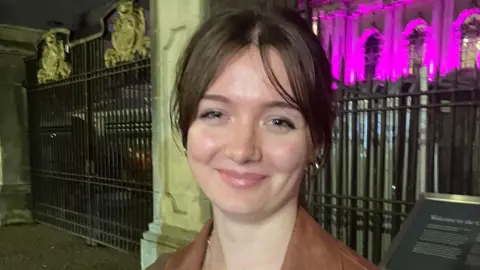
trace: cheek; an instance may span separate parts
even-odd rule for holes
[[[189,129],[187,141],[187,152],[189,159],[192,159],[198,162],[205,163],[209,161],[218,151],[220,148],[221,142],[221,138],[218,133],[210,128],[204,128],[201,124],[197,123],[193,123]]]
[[[308,149],[308,145],[307,141],[303,139],[303,136],[293,136],[290,138],[283,138],[280,140],[266,140],[264,147],[264,154],[268,156],[270,161],[275,167],[278,171],[283,172],[291,172],[295,170],[302,170],[306,167],[307,163]]]

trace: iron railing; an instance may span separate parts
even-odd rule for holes
[[[313,182],[309,205],[311,212],[327,231],[375,263],[379,262],[419,195],[424,192],[434,192],[473,195],[480,195],[480,178],[480,167],[476,166],[480,161],[480,72],[462,71],[453,73],[445,77],[437,77],[434,82],[423,81],[424,89],[420,90],[422,84],[418,77],[403,78],[395,82],[385,81],[372,81],[349,86],[340,84],[336,92],[338,103],[339,115],[335,125],[333,150],[330,158]]]
[[[333,149],[330,158],[318,174],[308,180],[311,184],[307,194],[309,210],[327,231],[373,262],[378,264],[421,192],[434,192],[473,195],[480,195],[480,180],[480,168],[474,165],[480,163],[480,74],[477,69],[456,71],[441,77],[437,75],[434,80],[412,76],[395,81],[379,81],[369,80],[349,85],[344,84],[344,74],[335,82],[338,105],[338,118],[335,124]],[[312,8],[319,5],[313,0],[304,0],[299,6],[299,10],[316,31],[321,34],[320,26],[312,24]],[[332,56],[331,40],[328,40],[327,56]],[[340,68],[344,72],[344,62]]]
[[[151,143],[151,100],[150,59],[139,59],[109,68],[105,68],[104,55],[106,48],[111,47],[111,42],[102,36],[70,47],[67,60],[72,66],[72,73],[67,79],[43,84],[37,84],[38,59],[27,60],[27,79],[29,118],[31,171],[34,216],[37,221],[64,229],[86,238],[92,243],[99,243],[127,251],[139,252],[140,240],[153,218]]]

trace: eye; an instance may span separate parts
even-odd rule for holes
[[[225,115],[222,112],[210,110],[205,112],[200,115],[200,118],[205,119],[216,119],[220,118]]]
[[[274,126],[284,129],[295,129],[295,126],[291,121],[283,119],[275,118],[277,119],[272,119],[271,122]]]

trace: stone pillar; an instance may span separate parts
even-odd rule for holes
[[[26,92],[22,84],[25,79],[25,69],[24,58],[35,55],[37,42],[43,31],[5,25],[0,25],[0,72],[1,76],[0,85],[0,226],[17,223],[26,223],[32,221],[31,209],[30,182],[29,173],[27,169],[29,165],[28,138],[26,102]]]
[[[399,4],[395,6],[393,13],[393,33],[392,37],[393,43],[392,42],[391,61],[391,77],[394,81],[402,75],[402,70],[404,67],[403,63],[407,63],[408,68],[408,58],[404,60],[402,59],[397,59],[397,56],[402,55],[402,51],[405,50],[405,45],[403,39],[402,32],[404,28],[404,4]]]
[[[442,51],[442,49],[443,27],[442,29],[443,23],[443,19],[442,21],[443,16],[442,11],[443,13],[443,5],[444,5],[443,1],[438,1],[437,5],[433,5],[431,27],[432,31],[431,36],[431,42],[430,46],[431,46],[429,54],[431,55],[431,61],[433,65],[433,70],[430,72],[434,74],[437,72],[437,68],[441,70],[441,66],[445,63],[442,63],[440,59],[444,56],[439,55]]]
[[[380,72],[376,74],[380,76],[381,79],[389,79],[391,75],[392,66],[391,65],[393,55],[392,54],[392,49],[393,45],[396,41],[393,36],[394,26],[394,7],[390,5],[385,7],[384,14],[385,17],[383,34],[384,40],[379,67],[380,67]]]
[[[175,138],[170,126],[169,110],[171,93],[174,86],[175,74],[177,61],[192,34],[208,14],[229,7],[257,3],[271,6],[294,1],[290,0],[267,1],[253,0],[248,1],[202,0],[184,0],[180,1],[162,0],[150,0],[150,10],[152,50],[152,94],[153,98],[152,133],[153,197],[154,220],[149,225],[149,230],[145,232],[141,241],[141,266],[143,270],[153,263],[160,254],[173,251],[187,244],[201,228],[211,214],[210,203],[201,192],[193,178],[182,150],[180,138]]]
[[[442,28],[442,37],[440,62],[441,67],[440,68],[441,74],[447,73],[459,67],[460,61],[460,56],[459,51],[460,47],[455,45],[459,44],[460,38],[455,35],[455,27],[453,23],[454,22],[455,4],[454,0],[443,0]]]
[[[346,36],[347,38],[346,48],[345,67],[346,71],[345,72],[345,79],[344,83],[351,84],[355,82],[356,75],[355,72],[355,67],[354,63],[359,56],[357,54],[357,47],[359,36],[359,14],[352,14],[347,17],[348,21],[347,32]]]
[[[334,34],[334,18],[336,18],[332,15],[322,15],[320,16],[321,28],[320,26],[321,33],[319,33],[319,35],[321,34],[323,47],[328,57],[330,57],[329,52],[329,44]]]
[[[141,258],[142,270],[154,262],[159,255],[165,252],[170,252],[188,243],[200,228],[209,216],[209,202],[202,195],[190,172],[185,156],[181,148],[180,138],[175,138],[170,126],[169,110],[171,93],[174,86],[176,63],[191,35],[203,20],[204,16],[204,0],[185,0],[181,1],[159,0],[150,0],[151,35],[152,45],[152,90],[153,102],[152,129],[153,197],[154,219],[145,233],[141,242]]]
[[[334,23],[334,27],[335,31],[332,40],[332,57],[331,61],[332,69],[332,73],[334,78],[340,79],[341,75],[344,70],[342,70],[342,60],[345,56],[345,43],[347,37],[346,34],[346,25],[345,27],[346,19],[346,13],[342,10],[335,14]]]

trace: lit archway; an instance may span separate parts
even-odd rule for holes
[[[362,34],[358,42],[356,55],[355,59],[356,65],[355,69],[357,74],[358,79],[362,81],[369,78],[369,77],[376,78],[380,75],[381,71],[381,65],[380,67],[381,58],[381,54],[384,40],[379,30],[375,28],[367,28]]]
[[[429,74],[433,74],[434,70],[432,54],[432,46],[431,29],[425,20],[418,18],[409,22],[402,33],[402,47],[401,49],[402,55],[399,60],[401,63],[401,73],[404,75],[415,74],[421,66],[428,66],[429,70]]]
[[[480,51],[480,43],[477,49],[477,44],[480,39],[480,8],[472,8],[461,12],[452,26],[451,39],[448,57],[448,70],[452,70],[456,68],[470,68],[476,65],[478,66],[477,61],[478,52]]]

